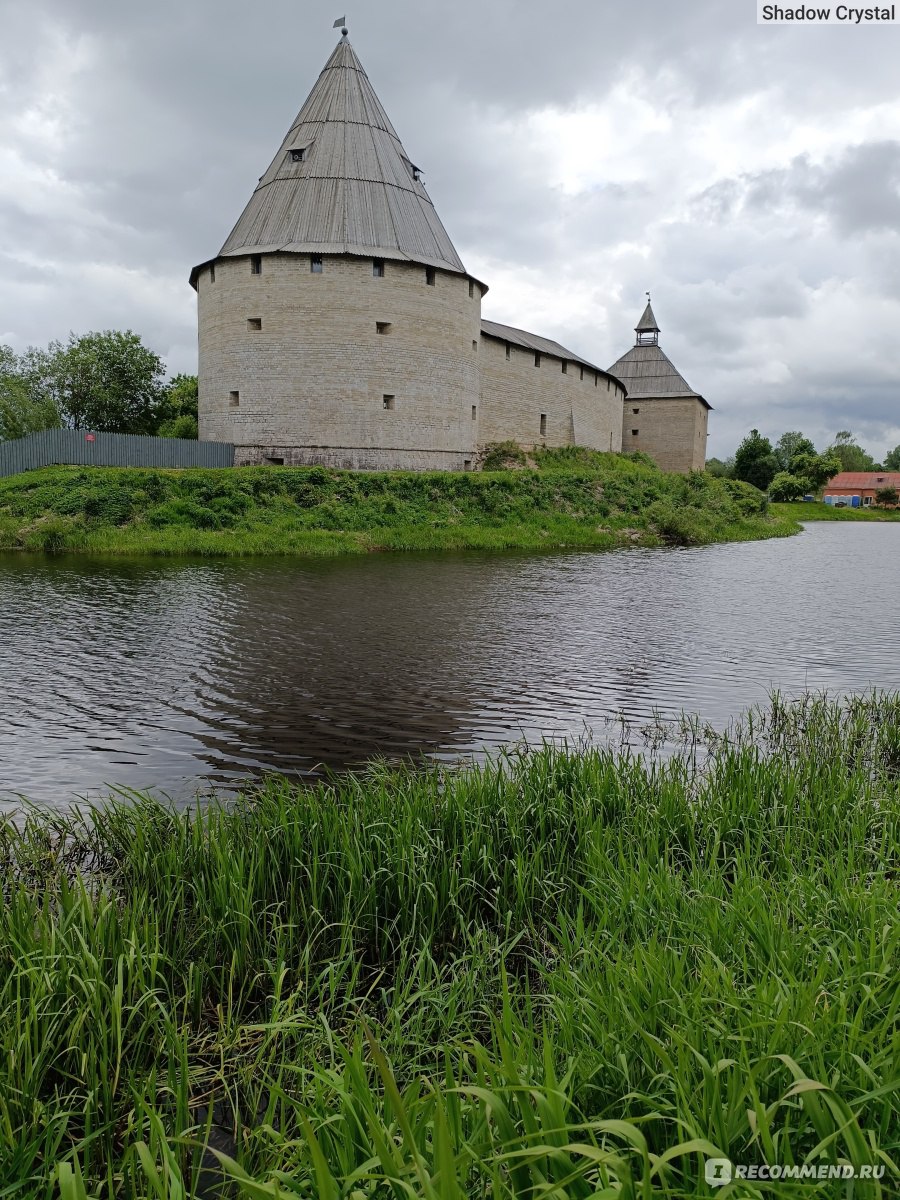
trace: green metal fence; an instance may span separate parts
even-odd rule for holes
[[[230,467],[234,465],[234,445],[226,443],[136,435],[104,433],[79,430],[51,429],[0,443],[0,476],[8,476],[32,469],[58,464],[132,467],[186,468],[195,467]]]

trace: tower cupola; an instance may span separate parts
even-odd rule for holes
[[[658,336],[660,331],[650,303],[650,295],[648,291],[647,296],[647,304],[640,320],[635,329],[637,346],[658,345]]]

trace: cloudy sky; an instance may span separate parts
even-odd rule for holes
[[[555,338],[603,367],[629,347],[646,290],[651,290],[664,348],[691,384],[713,403],[709,453],[725,456],[752,425],[773,437],[800,428],[823,445],[843,427],[878,455],[900,441],[900,27],[758,27],[754,0],[646,0],[641,4],[594,2],[368,0],[347,10],[350,38],[469,271],[490,284],[483,315]],[[330,25],[345,10],[319,0],[155,0],[151,5],[105,0],[0,0],[0,340],[16,349],[93,329],[132,327],[165,358],[171,372],[196,370],[195,296],[186,281],[191,267],[218,251],[340,35]]]

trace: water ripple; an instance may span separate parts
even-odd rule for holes
[[[377,556],[336,561],[170,562],[0,556],[0,777],[7,792],[59,805],[114,785],[152,787],[186,800],[201,786],[225,785],[272,770],[295,773],[359,764],[375,755],[448,757],[478,753],[522,737],[608,735],[610,721],[622,714],[637,722],[689,711],[721,724],[771,691],[900,689],[900,633],[888,598],[900,590],[900,525],[820,524],[794,539],[697,549],[544,555]],[[877,593],[859,586],[877,576]]]

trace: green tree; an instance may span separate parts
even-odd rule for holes
[[[762,437],[757,429],[752,429],[750,433],[741,443],[734,456],[734,477],[749,483],[763,491],[766,491],[779,469],[779,464],[768,438]]]
[[[884,459],[884,465],[885,469],[895,471],[900,471],[900,444],[888,452]]]
[[[21,437],[44,429],[58,427],[61,423],[60,415],[51,395],[47,390],[40,387],[33,371],[35,351],[31,349],[19,358],[9,346],[0,346],[0,441]]]
[[[864,449],[854,442],[851,431],[843,430],[837,433],[834,441],[829,451],[833,452],[840,461],[842,471],[857,472],[867,472],[877,470],[878,466],[873,458]]]
[[[784,502],[800,499],[804,495],[813,490],[809,480],[792,474],[786,471],[780,471],[774,477],[769,486],[769,498],[774,501]]]
[[[198,381],[196,376],[178,374],[172,378],[166,386],[159,411],[160,421],[157,432],[160,436],[197,439],[198,435]]]
[[[818,491],[835,475],[841,471],[842,467],[840,459],[830,450],[821,455],[805,452],[798,453],[790,461],[790,473],[795,477],[802,478],[809,482],[809,491]]]
[[[800,454],[816,455],[814,443],[799,431],[790,431],[783,434],[776,444],[774,450],[775,455],[778,460],[781,470],[787,472],[792,470],[791,464],[793,459]]]
[[[720,478],[732,478],[734,470],[734,462],[733,457],[723,460],[713,457],[707,459],[705,468],[708,474]]]
[[[67,344],[51,343],[49,350],[49,385],[65,424],[75,429],[88,428],[100,431],[137,434],[156,432],[163,393],[164,364],[159,356],[145,346],[135,332],[109,331],[93,332],[77,337],[71,333]]]
[[[896,488],[892,487],[884,487],[876,491],[875,499],[877,504],[882,507],[893,507],[897,505],[898,501],[898,492]]]

